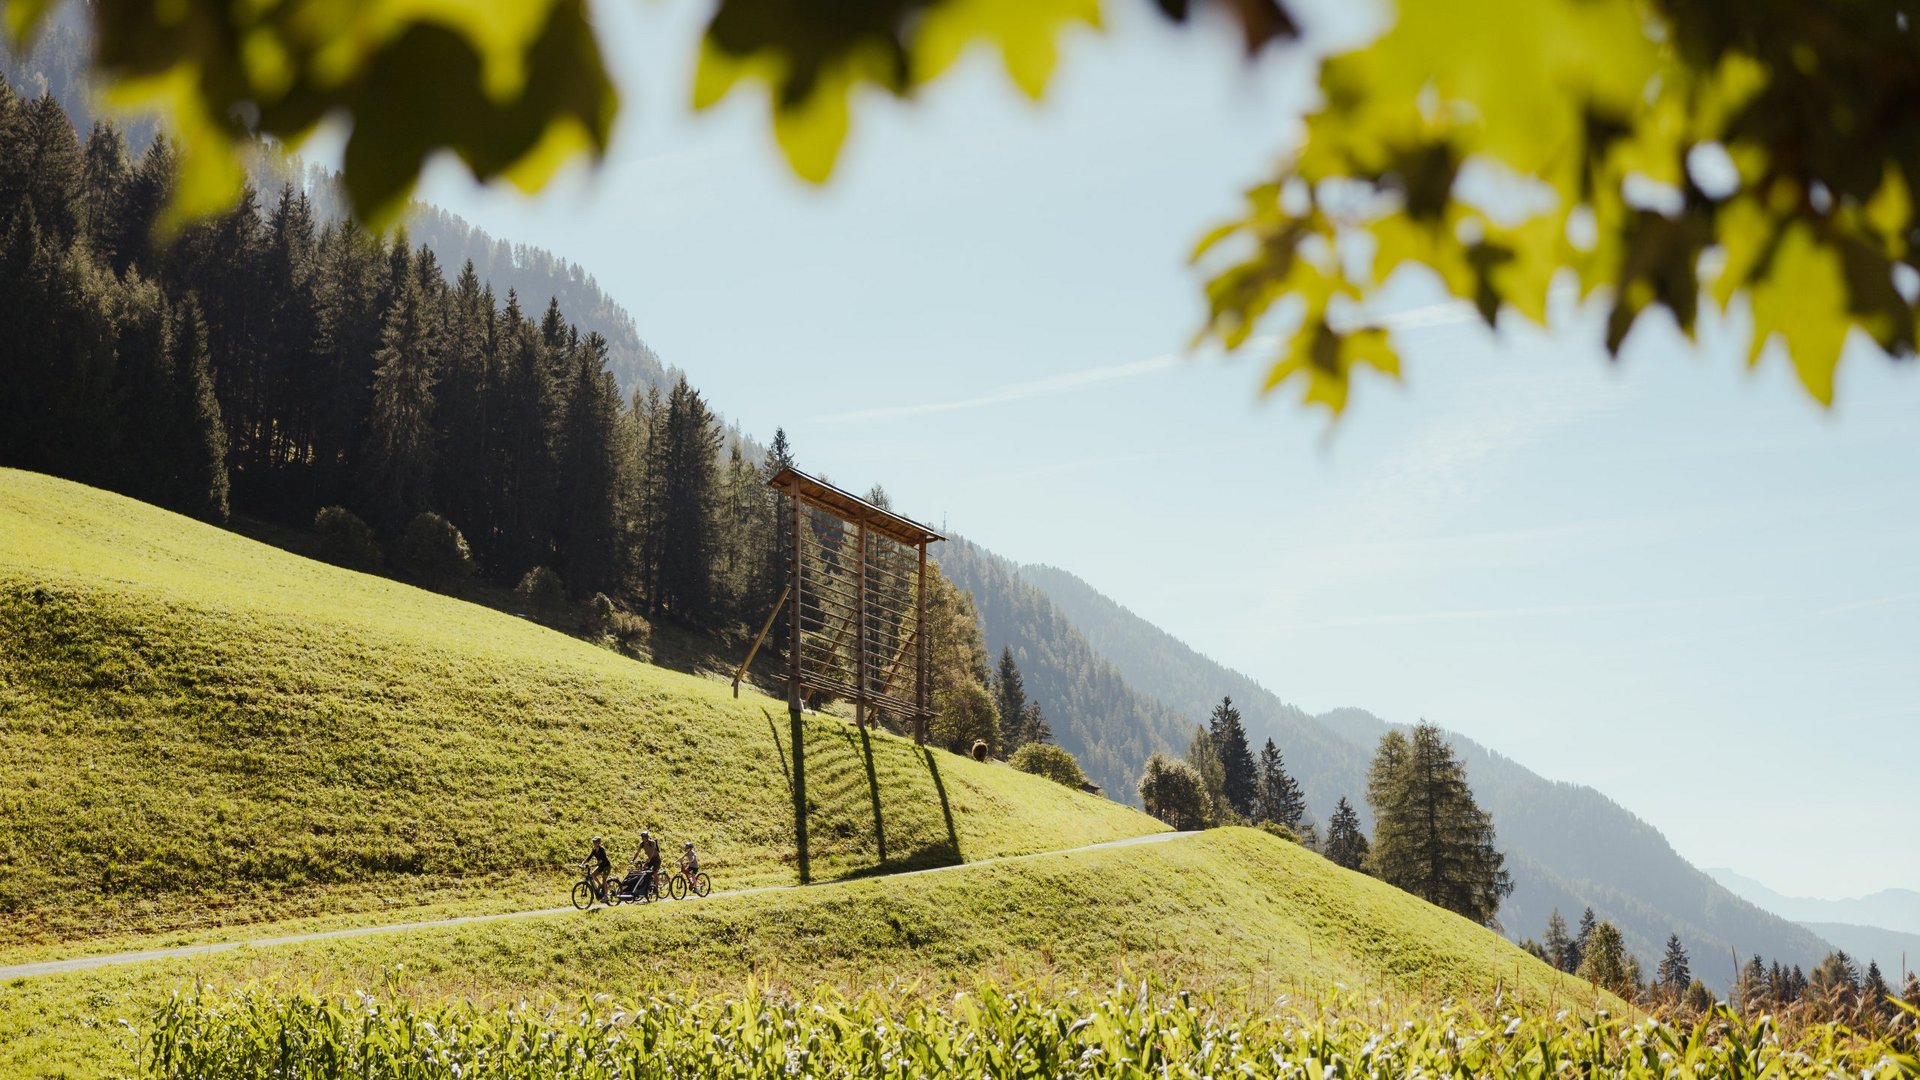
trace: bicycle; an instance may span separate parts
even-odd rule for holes
[[[609,906],[617,904],[616,893],[602,885],[596,884],[590,862],[582,862],[578,867],[583,873],[582,879],[575,884],[572,891],[572,903],[578,910],[587,911],[596,900]]]
[[[698,871],[690,876],[683,871],[677,871],[673,874],[669,887],[670,894],[676,900],[684,900],[690,891],[694,896],[702,898],[708,896],[711,890],[711,881],[706,873]]]
[[[643,869],[637,864],[630,867],[626,875],[618,882],[611,884],[608,891],[610,905],[618,903],[650,902],[667,898],[668,892],[667,881],[662,873],[654,872],[645,892],[629,893],[622,891],[628,881],[643,873]]]

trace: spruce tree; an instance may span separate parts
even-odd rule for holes
[[[225,431],[209,365],[205,326],[196,301],[190,296],[174,310],[169,338],[172,389],[171,400],[176,416],[171,454],[175,479],[176,505],[185,512],[214,523],[226,522],[229,511],[229,482],[226,459]]]
[[[564,581],[580,597],[615,591],[624,557],[620,545],[618,480],[619,394],[611,373],[605,371],[606,341],[594,333],[574,352],[575,379],[568,395],[565,418],[559,434],[557,512],[554,530],[557,566]]]
[[[1244,819],[1259,820],[1261,790],[1259,776],[1239,711],[1233,704],[1230,697],[1224,697],[1210,714],[1208,730],[1221,770],[1221,793],[1227,806]]]
[[[1890,999],[1892,991],[1878,966],[1876,961],[1870,960],[1867,970],[1862,980],[1860,992],[1862,1012],[1877,1018],[1884,1018],[1890,1015],[1891,1009]]]
[[[1298,784],[1286,771],[1283,755],[1270,737],[1265,743],[1259,757],[1257,786],[1258,800],[1257,819],[1272,822],[1298,832],[1306,813],[1305,798]]]
[[[1024,688],[1024,681],[1010,645],[1004,646],[993,680],[993,690],[1000,729],[997,748],[1003,756],[1009,757],[1024,743],[1027,699]]]
[[[404,278],[387,317],[375,373],[366,452],[366,486],[368,502],[395,532],[416,514],[430,507],[435,437],[431,424],[434,408],[435,359],[423,298],[416,280]]]
[[[1372,855],[1377,876],[1423,899],[1486,925],[1494,925],[1498,906],[1514,887],[1504,867],[1504,857],[1495,847],[1491,817],[1478,807],[1466,782],[1464,769],[1436,727],[1422,722],[1408,741],[1392,731],[1384,738],[1369,777],[1369,796],[1378,822]]]
[[[722,435],[702,396],[681,377],[668,398],[664,433],[666,453],[662,492],[660,590],[660,603],[679,620],[690,625],[710,625],[714,620],[713,556],[718,547],[718,452]]]
[[[84,152],[84,189],[82,195],[82,230],[97,254],[123,276],[127,268],[127,258],[119,250],[126,214],[126,202],[132,177],[125,141],[120,131],[111,123],[95,122]]]
[[[1329,822],[1324,852],[1336,864],[1350,870],[1363,871],[1367,865],[1369,843],[1361,827],[1357,812],[1344,795],[1338,801]]]
[[[1744,1013],[1755,1013],[1767,1006],[1772,996],[1767,967],[1762,957],[1756,952],[1743,968],[1736,989],[1736,1003]]]
[[[1585,952],[1590,936],[1597,924],[1595,914],[1591,906],[1586,906],[1578,923],[1573,944],[1573,952],[1570,962],[1570,969],[1577,971]]]
[[[1023,710],[1020,727],[1022,746],[1036,744],[1051,744],[1054,738],[1053,733],[1041,707],[1037,701],[1029,699]]]
[[[85,161],[76,132],[60,104],[48,93],[25,105],[21,113],[23,144],[16,148],[5,148],[25,155],[18,165],[18,181],[24,185],[24,194],[33,207],[41,229],[52,249],[63,250],[80,233],[84,216],[83,203]]]
[[[1546,926],[1543,944],[1547,951],[1546,961],[1562,971],[1570,971],[1578,964],[1573,964],[1574,942],[1568,931],[1567,925],[1556,906],[1550,913]]]
[[[1676,933],[1670,933],[1663,957],[1657,969],[1657,980],[1660,993],[1673,1004],[1677,1004],[1692,981],[1688,954]]]

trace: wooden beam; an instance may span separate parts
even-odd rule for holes
[[[793,589],[790,582],[784,589],[764,623],[745,658],[740,665],[732,681],[733,695],[738,699],[740,686],[746,672],[777,619],[781,615],[788,596]]]

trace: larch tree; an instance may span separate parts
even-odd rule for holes
[[[1491,816],[1479,808],[1466,782],[1464,768],[1437,728],[1422,722],[1409,740],[1392,731],[1383,738],[1369,777],[1369,800],[1378,823],[1372,853],[1375,875],[1415,895],[1483,924],[1495,925],[1499,904],[1513,889],[1502,855],[1495,847]]]
[[[1622,935],[1611,922],[1601,921],[1596,924],[1588,938],[1577,974],[1595,985],[1630,1001],[1636,996],[1636,962],[1627,953]]]
[[[1196,725],[1186,752],[1185,761],[1199,777],[1208,798],[1208,807],[1215,821],[1223,820],[1230,821],[1234,811],[1225,796],[1225,773],[1216,744],[1206,726]]]
[[[933,742],[957,753],[966,753],[976,740],[993,744],[1001,725],[989,687],[988,661],[979,617],[971,596],[930,566],[927,610],[928,660],[928,687],[934,716],[929,733]]]

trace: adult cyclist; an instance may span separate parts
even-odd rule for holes
[[[660,846],[648,831],[643,830],[639,848],[633,860],[642,866],[639,885],[634,894],[643,897],[652,896],[661,863]]]
[[[596,835],[592,841],[592,849],[586,862],[590,864],[589,877],[598,893],[604,896],[611,871],[611,861],[604,847],[602,838]]]

